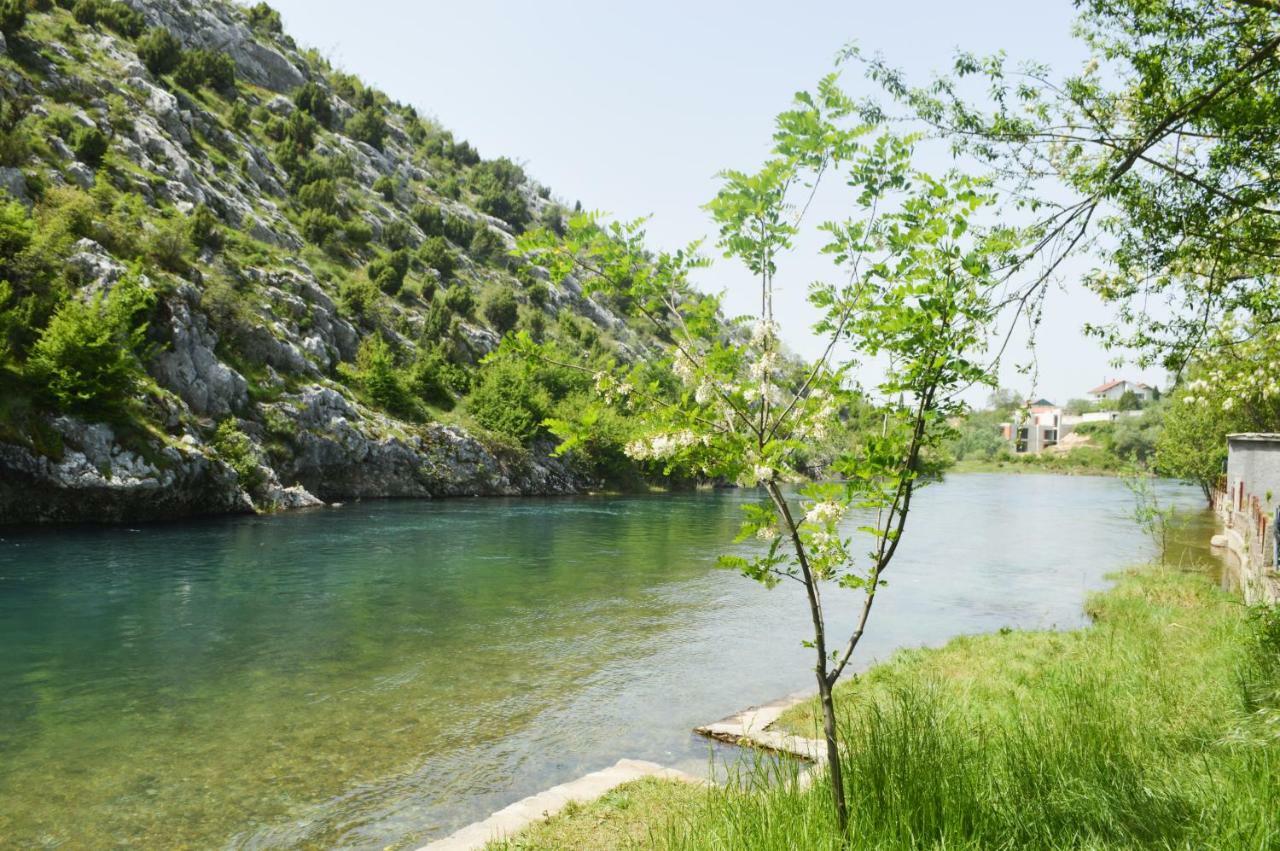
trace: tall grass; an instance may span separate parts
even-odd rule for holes
[[[1090,602],[1096,625],[1073,633],[1015,633],[962,638],[944,648],[904,653],[841,691],[845,778],[852,813],[847,845],[836,832],[825,776],[806,788],[793,777],[767,787],[711,789],[696,806],[654,828],[650,844],[683,849],[966,848],[1001,849],[1052,848],[1280,848],[1280,618],[1254,617],[1199,575],[1150,570],[1121,577],[1115,587]]]

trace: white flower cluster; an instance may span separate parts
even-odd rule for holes
[[[775,321],[761,319],[752,328],[751,343],[756,346],[763,346],[767,343],[771,343],[777,340],[779,327]]]
[[[697,378],[697,370],[695,365],[689,357],[682,351],[677,351],[672,367],[674,373],[686,384],[691,384]]]
[[[675,432],[658,434],[636,440],[627,444],[624,449],[627,456],[635,460],[645,460],[650,459],[659,460],[669,458],[681,450],[700,444],[708,445],[711,440],[707,437],[700,437],[688,429]]]
[[[620,382],[606,372],[601,371],[594,374],[595,390],[609,402],[625,401],[634,391],[634,387],[628,382]]]
[[[808,509],[805,516],[805,522],[822,526],[838,523],[844,515],[845,507],[841,504],[832,500],[826,500],[812,504]]]
[[[756,381],[762,381],[772,378],[778,365],[779,358],[777,353],[773,351],[766,351],[761,355],[759,359],[751,363],[749,370],[751,378]]]

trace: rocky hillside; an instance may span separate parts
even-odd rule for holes
[[[489,356],[507,333],[518,331],[605,359],[638,360],[655,345],[650,331],[509,254],[515,235],[531,226],[560,229],[567,210],[512,161],[483,159],[468,143],[292,42],[266,4],[247,8],[216,0],[0,0],[0,523],[126,520],[288,508],[356,498],[571,492],[631,474],[605,426],[596,453],[554,458],[542,421],[579,406],[591,377]]]

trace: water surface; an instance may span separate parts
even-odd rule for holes
[[[752,492],[728,492],[668,496],[366,503],[313,513],[140,527],[4,533],[0,538],[0,847],[411,848],[527,795],[629,756],[700,771],[707,767],[709,745],[688,731],[744,707],[809,686],[806,607],[797,585],[769,590],[713,567]],[[1130,496],[1119,481],[1102,478],[973,473],[924,490],[860,654],[859,668],[895,649],[1003,627],[1071,627],[1082,623],[1082,598],[1110,572],[1150,556],[1153,548],[1132,525]],[[1161,495],[1189,508],[1198,507],[1198,491],[1162,483]],[[850,600],[835,599],[831,625],[838,633],[851,618]]]

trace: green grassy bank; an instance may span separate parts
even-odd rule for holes
[[[1146,568],[1119,576],[1114,587],[1089,600],[1094,626],[1073,632],[1008,632],[958,638],[942,648],[905,651],[837,690],[846,743],[845,770],[852,816],[850,848],[1179,848],[1280,849],[1280,613],[1249,610],[1201,574]],[[753,788],[701,788],[647,779],[537,825],[498,848],[578,848],[820,849],[840,847],[824,780],[803,791],[787,781]],[[803,736],[815,734],[814,705],[801,705],[778,722]]]

